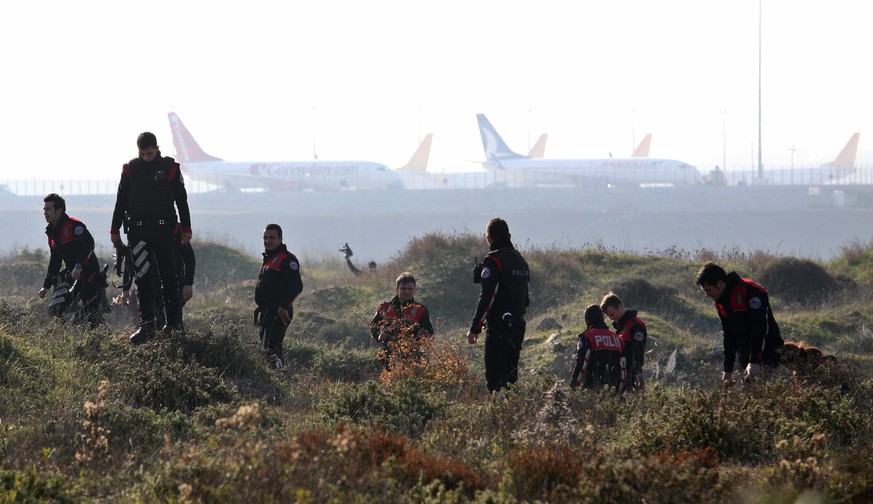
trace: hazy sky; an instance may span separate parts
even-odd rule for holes
[[[0,92],[0,146],[4,155],[0,178],[117,178],[121,164],[136,154],[135,137],[145,129],[156,133],[165,155],[174,152],[165,113],[175,110],[207,153],[226,159],[259,161],[311,159],[314,149],[320,159],[363,159],[401,166],[426,132],[434,132],[430,171],[472,169],[483,156],[474,114],[485,112],[513,149],[523,153],[542,131],[550,134],[546,158],[627,156],[645,133],[654,133],[651,156],[683,160],[706,170],[721,164],[725,145],[728,168],[751,165],[756,157],[757,121],[758,1],[632,0],[600,2],[486,1],[258,1],[236,2],[175,0],[74,2],[49,0],[0,3],[3,82]],[[868,68],[873,32],[869,27],[873,4],[862,1],[763,0],[764,166],[790,164],[793,145],[795,166],[830,161],[855,131],[861,131],[858,164],[873,165],[873,72]]]

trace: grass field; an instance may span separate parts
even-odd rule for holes
[[[285,341],[287,367],[274,371],[260,348],[250,319],[259,260],[218,243],[195,242],[198,269],[194,298],[185,308],[186,338],[160,336],[139,347],[127,343],[134,316],[121,307],[108,314],[110,329],[82,330],[47,317],[46,302],[35,297],[49,260],[45,251],[21,249],[0,259],[0,502],[482,502],[701,503],[873,502],[873,303],[873,244],[854,244],[826,263],[754,252],[669,250],[640,255],[607,249],[523,251],[531,267],[531,302],[519,383],[503,396],[489,396],[485,390],[481,344],[469,347],[464,339],[479,288],[470,282],[473,256],[483,257],[486,247],[480,236],[431,234],[413,240],[376,273],[354,277],[340,260],[301,257],[304,287]],[[692,283],[696,270],[709,259],[767,286],[784,338],[814,344],[839,361],[799,381],[783,370],[764,383],[726,388],[721,383],[721,331],[713,306]],[[571,389],[568,384],[584,308],[612,289],[648,323],[647,389],[631,394]],[[366,324],[380,302],[393,294],[394,278],[406,269],[418,278],[417,300],[430,307],[438,333],[424,360],[396,366],[391,373],[382,372]]]

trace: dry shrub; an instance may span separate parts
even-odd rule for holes
[[[583,475],[584,462],[589,457],[565,445],[560,447],[552,446],[542,446],[514,451],[507,456],[506,461],[509,477],[504,482],[511,494],[520,500],[532,501],[536,499],[542,499],[549,502],[557,502],[566,501],[580,482]]]
[[[808,438],[802,438],[796,435],[791,438],[778,441],[775,445],[776,450],[780,457],[779,463],[772,470],[771,484],[780,484],[792,488],[808,488],[825,489],[832,471],[825,448],[826,442],[826,436],[821,433],[817,433]]]
[[[109,437],[111,432],[104,414],[105,402],[110,383],[103,379],[99,384],[96,401],[86,401],[84,404],[85,418],[82,422],[82,431],[79,435],[81,445],[75,456],[76,461],[81,464],[87,464],[97,461],[110,462]]]
[[[592,425],[584,426],[584,432],[579,432],[580,428],[577,416],[579,412],[572,409],[569,403],[569,391],[566,384],[558,381],[549,390],[542,395],[542,405],[532,420],[531,424],[512,433],[513,439],[522,446],[537,446],[549,443],[558,445],[569,442],[578,449],[587,450],[591,449],[590,441]]]
[[[410,488],[420,482],[440,481],[448,489],[464,488],[469,493],[486,487],[484,479],[463,463],[431,455],[409,444],[407,438],[386,432],[374,426],[368,429],[357,429],[347,426],[340,426],[334,434],[321,430],[301,432],[287,445],[273,453],[279,458],[268,465],[292,467],[296,484],[315,493],[327,483],[336,485],[341,490],[364,489],[370,482],[382,480],[387,476],[386,471],[404,487]]]
[[[776,296],[789,303],[814,303],[819,302],[838,291],[837,281],[822,267],[813,261],[789,257],[773,259],[761,270],[758,280],[767,289],[771,296]]]
[[[389,387],[415,379],[425,385],[458,386],[464,387],[473,385],[476,381],[470,370],[466,360],[457,347],[446,341],[428,337],[417,337],[404,332],[388,343],[388,349],[381,351],[379,357],[388,360],[388,367],[381,372],[379,381]]]
[[[590,502],[682,502],[693,503],[722,501],[721,490],[718,484],[719,476],[716,457],[714,451],[705,449],[670,453],[658,454],[643,458],[606,460],[595,460],[586,464],[579,491],[581,497]]]

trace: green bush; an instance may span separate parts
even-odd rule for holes
[[[134,407],[142,407],[156,410],[180,411],[189,413],[198,407],[217,402],[228,402],[233,400],[235,392],[222,379],[220,370],[205,366],[194,357],[186,359],[183,348],[171,341],[165,340],[130,348],[128,352],[120,356],[119,361],[101,363],[102,373],[112,384],[112,396]]]
[[[0,502],[19,503],[42,502],[65,503],[77,503],[82,501],[83,496],[79,495],[63,476],[34,469],[23,471],[10,471],[0,470]]]
[[[421,433],[429,421],[446,409],[444,394],[421,391],[411,382],[387,389],[374,381],[369,381],[362,384],[339,384],[316,406],[327,421],[332,424],[347,422],[365,426],[377,425],[394,432],[399,432],[411,436],[415,436]]]

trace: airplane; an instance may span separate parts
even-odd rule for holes
[[[408,173],[426,173],[432,141],[433,134],[428,133],[421,142],[417,150],[407,164],[401,167],[396,169],[396,171]]]
[[[669,159],[635,158],[581,159],[535,159],[515,153],[506,144],[484,114],[477,114],[477,118],[486,159],[484,166],[486,170],[504,174],[518,185],[530,186],[543,185],[633,185],[638,186],[698,184],[702,177],[696,168],[686,163]]]
[[[648,157],[652,138],[652,134],[647,134],[642,140],[633,153],[631,157]]]
[[[323,160],[263,162],[232,162],[207,154],[198,144],[176,113],[169,111],[168,116],[177,158],[185,175],[192,179],[219,186],[226,190],[238,191],[242,189],[279,190],[310,190],[321,191],[367,189],[399,189],[404,187],[402,175],[383,164],[374,162],[346,160],[335,161]],[[408,163],[399,170],[415,171],[426,167],[429,154],[431,135],[428,135]]]

